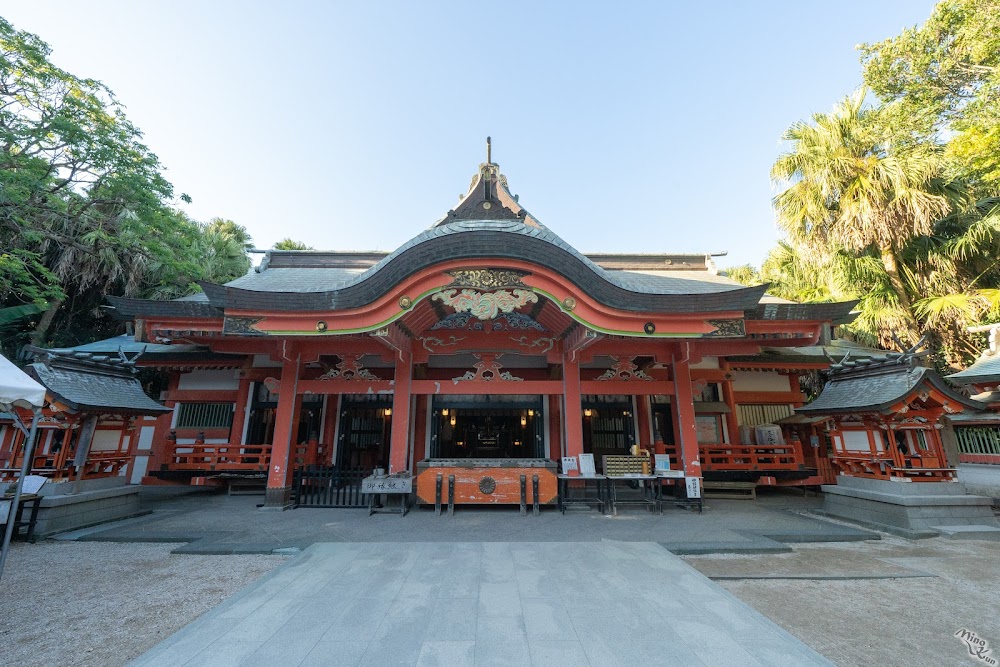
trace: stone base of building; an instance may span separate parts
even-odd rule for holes
[[[262,511],[283,511],[294,507],[291,497],[291,487],[285,487],[275,488],[267,487],[265,493],[265,498],[263,506],[261,508]]]
[[[46,483],[39,492],[43,497],[40,502],[34,536],[39,539],[59,533],[140,515],[145,513],[140,507],[138,486],[128,484],[123,476],[88,480],[82,480],[74,493],[75,482]]]
[[[958,482],[899,482],[839,475],[836,485],[823,485],[824,497],[824,513],[832,517],[846,519],[862,525],[913,539],[938,536],[941,532],[937,527],[966,526],[978,526],[1000,528],[1000,524],[991,509],[991,499],[981,496],[967,495],[965,486]]]

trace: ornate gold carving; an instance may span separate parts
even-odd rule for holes
[[[547,337],[541,337],[533,339],[526,335],[519,337],[511,337],[511,340],[535,354],[544,354],[551,350],[555,344],[555,339]],[[536,348],[543,348],[541,349],[534,349]]]
[[[521,279],[529,273],[523,271],[499,269],[461,269],[446,272],[454,279],[449,286],[456,287],[466,287],[490,291],[503,288],[521,287],[525,286]]]
[[[603,374],[596,379],[600,381],[618,380],[627,381],[634,380],[651,381],[654,379],[643,371],[638,369],[638,367],[633,361],[634,357],[621,360],[617,357],[611,357],[616,363]]]
[[[474,289],[446,289],[432,296],[432,300],[440,301],[446,305],[451,307],[457,312],[469,312],[480,320],[493,320],[500,312],[509,313],[516,309],[529,303],[536,303],[538,299],[537,295],[529,289],[499,290],[492,292],[480,292]]]
[[[224,318],[223,332],[226,334],[236,334],[258,336],[267,335],[267,332],[257,329],[255,325],[262,321],[264,317],[240,317],[228,316]]]
[[[706,323],[715,329],[704,336],[706,337],[742,337],[746,335],[744,320],[740,319],[723,320],[707,320]]]
[[[452,378],[454,384],[465,381],[472,381],[476,380],[483,381],[523,381],[523,378],[514,376],[508,371],[502,370],[502,365],[495,359],[501,355],[483,354],[474,354],[475,357],[481,360],[474,364],[475,371],[471,370],[466,372],[463,376]]]
[[[434,348],[439,348],[448,347],[456,345],[460,341],[465,338],[452,335],[448,337],[447,341],[437,337],[421,337],[420,339],[424,349],[430,352],[435,352]]]
[[[377,381],[381,379],[379,378],[363,367],[359,360],[359,355],[344,355],[336,366],[317,378],[319,380],[344,380],[348,381],[359,380],[372,380]]]

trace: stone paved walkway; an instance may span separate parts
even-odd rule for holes
[[[827,660],[656,543],[605,541],[601,542],[365,543],[316,543],[268,577],[241,592],[133,662],[135,666],[216,665],[630,665],[831,665]]]

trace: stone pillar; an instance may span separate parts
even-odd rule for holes
[[[407,352],[396,356],[391,432],[389,473],[408,471],[407,457],[409,449],[411,392],[412,372],[412,356]]]
[[[264,509],[288,509],[291,505],[292,466],[290,464],[292,448],[294,447],[292,430],[296,420],[294,412],[301,361],[301,355],[295,350],[286,350],[286,355],[283,360],[271,453]]]
[[[579,362],[564,358],[563,365],[564,405],[563,415],[564,443],[564,455],[568,457],[575,457],[583,452],[583,435],[581,401],[580,376]]]
[[[682,461],[685,475],[691,477],[702,477],[698,443],[690,370],[690,343],[682,343],[679,350],[674,354],[672,365],[675,392],[673,404],[674,408],[675,426],[678,435],[677,452]]]

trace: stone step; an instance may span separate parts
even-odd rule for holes
[[[1000,541],[1000,528],[986,525],[952,525],[950,526],[931,526],[932,529],[937,531],[944,537],[951,539]]]

